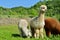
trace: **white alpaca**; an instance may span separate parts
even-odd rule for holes
[[[30,29],[27,28],[28,24],[27,20],[23,19],[20,19],[18,25],[19,31],[21,31],[21,34],[20,34],[23,38],[23,36],[30,37],[31,37],[31,33]]]
[[[33,27],[35,31],[34,36],[36,38],[42,37],[43,39],[43,31],[45,23],[44,20],[45,10],[46,12],[47,8],[45,5],[41,5],[40,7],[40,11],[38,16],[32,19],[30,24],[32,29]],[[33,33],[33,28],[32,31]]]

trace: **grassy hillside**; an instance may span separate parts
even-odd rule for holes
[[[55,0],[51,1],[44,1],[40,2],[42,1],[39,2],[33,6],[29,8],[21,7],[23,6],[11,8],[6,8],[0,7],[0,17],[5,17],[6,16],[7,17],[12,17],[10,16],[16,17],[27,17],[25,16],[29,17],[33,17],[38,15],[39,11],[39,9],[40,5],[44,4],[47,5],[48,9],[46,13],[46,16],[48,16],[56,18],[59,20],[60,20],[60,1],[56,0],[58,1],[53,1]],[[13,16],[14,14],[15,16]],[[16,15],[17,15],[18,16],[16,16]],[[4,16],[4,15],[5,15],[5,16]]]

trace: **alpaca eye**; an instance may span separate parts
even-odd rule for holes
[[[42,7],[42,9],[45,9],[45,7]]]

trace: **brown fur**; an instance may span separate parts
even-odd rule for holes
[[[59,21],[55,20],[57,19],[50,18],[46,18],[45,21],[45,26],[44,26],[46,33],[47,36],[50,36],[52,34],[57,35],[55,34],[60,34],[60,25]]]

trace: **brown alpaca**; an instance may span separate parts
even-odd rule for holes
[[[55,34],[60,34],[60,25],[59,21],[55,20],[57,19],[50,18],[46,18],[45,21],[45,26],[44,26],[46,33],[47,36],[50,36],[52,34],[57,35]]]

